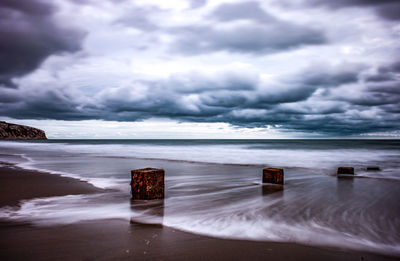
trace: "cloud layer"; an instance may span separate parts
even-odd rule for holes
[[[260,128],[273,127],[283,132],[295,132],[329,136],[352,135],[374,132],[399,131],[400,77],[400,65],[398,58],[400,30],[396,15],[385,10],[390,7],[394,10],[400,5],[395,1],[330,1],[316,0],[298,1],[296,6],[276,4],[272,1],[170,1],[162,4],[156,1],[106,1],[102,3],[60,0],[51,5],[47,1],[27,1],[3,1],[0,5],[0,33],[6,36],[0,39],[0,116],[23,119],[139,121],[151,118],[164,118],[187,122],[225,122],[241,128]],[[355,7],[358,17],[354,18],[349,10]],[[336,18],[335,25],[329,20]]]

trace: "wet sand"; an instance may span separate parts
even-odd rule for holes
[[[0,189],[1,193],[0,202],[0,207],[17,205],[20,200],[42,197],[60,196],[67,195],[87,194],[100,192],[104,191],[86,182],[75,179],[47,173],[43,173],[36,171],[26,170],[16,167],[11,164],[2,163],[2,167],[0,164]]]
[[[39,227],[29,223],[22,223],[10,222],[3,220],[0,224],[0,260],[398,260],[398,258],[364,252],[327,248],[320,248],[289,243],[258,242],[212,238],[183,232],[166,227],[150,225],[130,224],[124,220],[102,220],[55,226]],[[0,206],[10,206],[17,207],[20,200],[38,197],[59,196],[63,195],[105,192],[100,189],[81,181],[56,175],[2,166],[0,170]]]

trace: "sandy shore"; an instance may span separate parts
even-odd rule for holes
[[[178,231],[171,228],[157,226],[134,224],[121,220],[101,220],[60,226],[38,227],[28,223],[15,223],[2,220],[0,224],[0,260],[398,260],[398,258],[363,252],[326,248],[319,248],[288,243],[257,242],[211,238]],[[85,182],[50,174],[2,166],[0,170],[0,206],[16,206],[20,200],[41,197],[58,196],[72,194],[95,193],[103,191]]]
[[[7,167],[4,163],[0,167],[0,189],[1,193],[0,202],[0,207],[7,206],[17,205],[20,200],[25,199],[29,199],[41,197],[45,197],[69,195],[84,194],[95,193],[103,191],[103,190],[93,186],[91,184],[74,179],[53,174],[43,173],[37,171],[25,170],[10,165]]]

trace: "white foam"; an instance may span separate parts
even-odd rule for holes
[[[20,208],[0,208],[0,219],[6,219],[16,221],[28,221],[40,226],[49,226],[61,224],[69,224],[83,221],[107,219],[116,219],[146,223],[161,223],[165,226],[192,233],[221,238],[261,241],[292,242],[317,246],[328,246],[372,251],[400,256],[400,246],[399,242],[383,243],[369,240],[357,235],[332,229],[313,220],[305,222],[288,223],[281,219],[269,218],[261,214],[262,209],[278,203],[280,199],[270,200],[261,204],[262,199],[258,198],[218,207],[209,209],[198,207],[194,210],[178,203],[173,199],[165,200],[164,216],[151,215],[151,210],[132,210],[127,203],[110,202],[108,203],[101,199],[102,195],[75,195],[69,196],[37,199],[24,201]]]
[[[93,200],[99,197],[99,195],[68,195],[68,196],[40,198],[22,201],[20,208],[10,207],[0,208],[0,218],[15,221],[28,221],[41,226],[50,226],[60,224],[70,224],[82,221],[117,218],[129,220],[130,211],[126,203],[108,203],[104,202],[96,204]]]
[[[302,167],[311,168],[324,166],[327,167],[335,166],[338,162],[367,162],[375,161],[387,156],[391,156],[395,157],[400,156],[400,151],[388,150],[352,149],[309,150],[283,149],[265,149],[250,148],[245,145],[194,145],[190,146],[174,145],[154,145],[132,144],[76,144],[54,143],[13,143],[0,143],[0,146],[28,149],[31,150],[41,150],[73,153],[78,154],[86,153],[91,155],[130,158],[128,157],[147,159],[158,159],[179,160],[227,164],[237,164],[276,165],[290,167]]]
[[[277,166],[285,168],[323,169],[326,175],[330,170],[333,174],[337,166],[344,165],[348,165],[356,167],[356,172],[364,168],[369,164],[378,162],[385,163],[389,157],[395,158],[400,158],[400,150],[360,149],[332,149],[322,150],[318,149],[300,150],[287,148],[283,149],[256,148],[241,144],[233,145],[170,145],[138,144],[78,144],[56,143],[2,142],[0,147],[13,148],[24,151],[26,155],[39,151],[44,151],[58,153],[70,153],[73,155],[82,155],[82,157],[115,157],[129,160],[129,158],[146,159],[159,159],[183,161],[225,164],[249,164],[271,166]],[[400,179],[400,173],[397,171],[398,167],[398,161],[396,165],[385,169],[385,172],[362,174],[367,177],[381,177],[383,173],[389,178]],[[88,180],[88,177],[79,176],[79,173],[74,173],[58,172],[57,174],[76,177],[83,179]],[[109,186],[103,180],[95,180],[93,176],[90,182],[101,187]],[[27,168],[35,168],[38,166],[30,158],[30,162],[20,165]],[[112,186],[116,184],[108,184]]]
[[[59,175],[63,177],[67,177],[77,179],[83,182],[89,183],[99,188],[108,189],[115,189],[121,186],[121,184],[126,184],[128,179],[122,180],[111,176],[106,178],[97,177],[93,177],[83,176],[77,173],[74,173],[43,168],[37,166],[38,162],[34,160],[26,154],[20,153],[14,153],[13,155],[23,158],[26,161],[20,162],[14,161],[10,162],[23,169],[33,170],[46,173]]]

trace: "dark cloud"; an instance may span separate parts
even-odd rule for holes
[[[227,3],[219,5],[216,9],[214,9],[210,16],[210,17],[224,22],[244,19],[257,21],[261,23],[270,23],[268,22],[278,23],[277,19],[265,12],[260,6],[258,2],[253,2],[249,2],[237,3]]]
[[[400,20],[400,2],[397,0],[337,0],[333,1],[329,0],[305,0],[302,2],[310,6],[324,6],[335,9],[341,8],[352,7],[357,7],[370,8],[374,9],[377,14],[386,19],[391,20]]]
[[[25,92],[14,89],[0,89],[0,96],[7,92],[13,99],[6,103],[0,102],[0,110],[2,115],[20,119],[32,118],[33,119],[58,119],[60,120],[65,119],[69,120],[73,119],[76,120],[90,118],[88,111],[83,113],[77,109],[78,105],[74,97],[68,95],[57,89],[43,90],[43,88],[37,88],[36,90]]]
[[[305,85],[309,85],[319,87],[335,87],[340,86],[344,84],[353,83],[358,81],[359,74],[367,67],[361,64],[347,63],[342,63],[338,65],[334,66],[324,63],[319,63],[311,66],[306,69],[300,74],[293,78],[292,81],[300,82]]]
[[[0,88],[0,106],[6,108],[7,105],[10,104],[19,102],[21,99],[15,91],[14,89],[8,88]]]
[[[72,29],[63,27],[57,24],[53,18],[56,8],[48,2],[36,0],[29,1],[21,0],[1,0],[0,6],[0,86],[14,86],[12,82],[12,78],[22,76],[33,71],[48,57],[53,54],[77,51],[80,47],[80,42],[83,36],[82,32]]]
[[[195,72],[190,72],[186,73],[176,73],[172,75],[166,82],[163,82],[160,84],[169,89],[172,89],[180,93],[200,93],[208,91],[213,91],[228,90],[233,91],[246,90],[250,90],[254,89],[258,82],[257,76],[247,73],[231,72],[227,72],[219,73],[215,75],[209,76]]]
[[[334,115],[324,116],[316,118],[307,118],[303,116],[286,124],[285,127],[289,131],[294,128],[303,132],[310,134],[322,134],[338,136],[343,136],[354,135],[363,133],[367,133],[385,131],[391,131],[396,130],[400,127],[397,123],[393,122],[385,122],[383,121],[377,122],[370,118],[365,118],[353,116],[349,117],[345,115],[339,115]],[[397,120],[400,117],[396,117]]]
[[[400,4],[398,0],[396,3],[380,6],[376,8],[376,11],[380,16],[390,20],[400,20]]]
[[[176,38],[171,47],[173,52],[188,55],[193,55],[211,52],[225,51],[237,53],[264,54],[279,52],[301,47],[305,45],[321,44],[325,43],[325,39],[322,34],[314,30],[284,23],[263,25],[251,24],[242,24],[234,27],[220,28],[209,26],[191,26],[176,28],[173,31]]]
[[[379,73],[381,74],[376,74],[370,75],[366,77],[366,81],[371,82],[382,82],[387,81],[394,80],[394,78],[392,74],[388,73]]]
[[[373,107],[388,105],[393,105],[390,107],[396,106],[400,107],[400,63],[398,62],[386,64],[377,68],[376,72],[369,74],[365,76],[363,88],[357,96],[353,96],[341,97],[354,105]]]
[[[229,109],[230,108],[238,108],[242,107],[247,103],[249,99],[242,93],[235,93],[224,91],[226,92],[211,93],[206,95],[202,95],[200,98],[201,104],[212,107],[220,107]]]
[[[7,8],[8,8],[8,11],[18,11],[22,12],[26,14],[35,15],[45,15],[43,16],[51,15],[54,11],[54,6],[48,4],[42,1],[34,1],[14,0],[2,0],[0,5],[2,9]],[[4,11],[6,10],[1,10]]]
[[[376,72],[368,74],[365,77],[365,81],[368,82],[378,82],[397,81],[395,80],[400,81],[400,62],[395,62],[384,66],[380,66],[376,71]]]
[[[255,102],[251,105],[257,108],[263,108],[272,104],[277,104],[297,102],[305,100],[311,96],[319,86],[305,85],[293,85],[289,86],[285,85],[273,85],[268,88],[269,90],[265,91],[261,91],[259,95],[256,97]]]
[[[79,94],[68,92],[68,88],[56,85],[44,89],[40,86],[30,86],[30,91],[14,89],[3,89],[0,93],[0,116],[19,118],[77,120],[88,119],[96,119],[126,121],[135,121],[155,117],[169,118],[181,121],[206,122],[225,122],[241,127],[264,127],[268,125],[280,125],[286,130],[328,135],[349,135],[370,132],[394,130],[400,125],[397,121],[387,122],[381,119],[391,118],[391,120],[399,118],[396,114],[399,110],[400,96],[396,82],[372,83],[366,86],[364,90],[349,94],[339,92],[340,96],[329,95],[321,97],[321,90],[342,88],[360,81],[359,77],[369,68],[363,65],[346,63],[333,66],[319,63],[309,67],[294,75],[289,75],[274,82],[265,82],[259,79],[258,74],[244,73],[237,71],[224,71],[208,74],[196,72],[174,74],[163,80],[155,81],[134,81],[129,85],[105,89],[95,96],[82,100]],[[382,71],[398,69],[394,63],[380,67]],[[377,117],[381,118],[378,123],[374,122]]]
[[[161,27],[151,20],[151,17],[155,15],[162,14],[163,10],[157,7],[153,6],[149,6],[141,7],[133,5],[124,13],[125,14],[114,22],[119,23],[147,32],[156,31]]]
[[[265,12],[256,2],[246,2],[245,3],[223,4],[218,7],[207,17],[218,22],[229,22],[235,20],[249,20],[249,22],[241,23],[235,25],[226,23],[210,25],[195,25],[171,28],[168,31],[176,37],[171,48],[174,52],[189,55],[211,52],[226,51],[240,53],[265,54],[283,51],[301,47],[305,45],[314,45],[323,44],[327,41],[323,33],[317,30],[278,19]]]
[[[260,7],[258,3],[254,2],[243,2],[245,3],[223,4],[219,5],[209,14],[203,17],[211,22],[207,24],[195,24],[184,26],[165,26],[156,22],[152,18],[165,11],[161,10],[157,7],[147,6],[141,7],[133,6],[115,21],[118,23],[141,30],[145,32],[151,32],[158,36],[162,34],[168,34],[172,37],[169,49],[176,54],[193,55],[223,51],[228,52],[258,54],[266,54],[285,51],[301,47],[305,45],[318,45],[327,43],[327,39],[322,31],[275,18]],[[233,21],[239,21],[237,24],[231,23]]]
[[[387,93],[383,93],[379,91],[378,92],[374,91],[369,91],[371,92],[364,93],[360,95],[355,96],[351,96],[343,98],[342,100],[346,100],[352,104],[355,105],[359,105],[369,107],[385,105],[394,104],[399,104],[400,100],[400,96],[399,94],[395,95],[392,95]]]
[[[398,0],[378,0],[380,1],[374,0],[337,0],[333,1],[325,0],[305,0],[309,3],[315,5],[326,5],[331,7],[336,8],[351,6],[376,6],[390,4],[398,3]]]
[[[370,85],[367,86],[367,91],[370,92],[378,93],[382,95],[391,95],[391,98],[395,98],[396,94],[398,96],[400,96],[400,81],[391,81],[389,82],[381,83]],[[398,100],[400,97],[397,97]]]
[[[381,73],[395,73],[400,74],[400,61],[395,61],[395,62],[388,65],[379,67],[378,71]]]
[[[198,8],[202,7],[207,4],[207,0],[188,0],[190,4],[190,7],[193,8]]]
[[[366,67],[360,64],[354,64],[344,63],[334,66],[332,66],[326,63],[317,63],[302,70],[301,72],[294,75],[289,75],[287,79],[282,79],[280,85],[262,86],[260,93],[256,97],[254,101],[251,105],[252,107],[263,108],[272,104],[280,104],[300,102],[306,100],[312,96],[318,89],[321,90],[328,88],[333,88],[352,83],[358,82],[359,75]],[[322,112],[325,108],[320,108],[320,113],[325,114]]]

